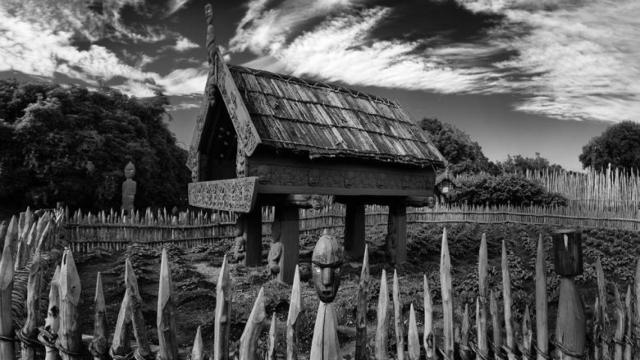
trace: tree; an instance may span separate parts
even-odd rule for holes
[[[463,131],[450,124],[441,122],[435,118],[424,118],[421,122],[421,128],[429,133],[429,135],[434,145],[449,162],[449,168],[452,174],[487,172],[495,174],[500,170],[484,155],[480,146],[477,142],[471,140],[470,136]]]
[[[79,87],[64,88],[53,84],[21,83],[0,80],[0,163],[0,202],[41,207],[53,207],[58,200],[70,206],[89,209],[119,208],[123,168],[128,161],[135,162],[138,191],[136,198],[136,207],[185,205],[189,173],[185,165],[187,152],[176,145],[176,140],[164,121],[167,98],[161,95],[146,100],[129,97],[111,89],[92,91]]]
[[[584,168],[590,167],[601,171],[607,168],[610,163],[612,167],[617,167],[627,169],[640,169],[640,124],[628,121],[613,125],[608,128],[600,135],[591,139],[583,148],[582,152],[579,158]]]
[[[527,170],[532,171],[541,171],[545,170],[556,171],[561,171],[565,170],[558,164],[550,164],[549,160],[540,156],[540,153],[535,153],[535,158],[528,157],[524,157],[521,155],[508,156],[506,161],[496,164],[506,173],[525,173]]]

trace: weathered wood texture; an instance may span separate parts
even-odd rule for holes
[[[361,273],[358,285],[356,317],[356,339],[355,356],[356,360],[365,360],[368,358],[367,347],[368,340],[367,335],[367,315],[369,290],[368,289],[370,276],[368,246],[365,244]]]
[[[157,355],[158,360],[178,360],[178,346],[176,338],[176,314],[172,291],[172,284],[168,254],[165,247],[162,252],[158,293],[157,320],[157,324],[159,347],[159,351]]]
[[[231,302],[231,281],[229,273],[229,265],[225,254],[216,285],[216,303],[214,323],[214,337],[213,360],[227,360],[229,357],[229,349],[228,341],[230,326]]]
[[[190,205],[203,208],[244,213],[251,211],[257,199],[257,177],[245,177],[243,178],[190,183],[188,188],[189,200]]]

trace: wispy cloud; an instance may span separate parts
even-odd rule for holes
[[[176,40],[176,44],[172,47],[173,49],[179,52],[183,52],[192,49],[199,48],[199,45],[195,43],[187,38],[182,36],[178,36]]]
[[[493,0],[458,0],[463,9],[480,14],[498,14],[501,20],[491,27],[463,39],[448,36],[448,31],[434,32],[428,19],[424,19],[425,33],[422,37],[405,37],[401,34],[393,39],[376,39],[373,35],[378,28],[407,20],[395,17],[393,8],[369,5],[353,1],[296,2],[286,1],[276,6],[265,0],[252,0],[230,43],[231,52],[250,51],[259,56],[249,65],[350,84],[389,87],[445,93],[517,93],[526,100],[516,106],[518,110],[564,119],[590,119],[610,121],[635,120],[640,112],[640,66],[636,63],[640,55],[640,3],[634,0],[609,1]]]

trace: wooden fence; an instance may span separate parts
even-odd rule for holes
[[[73,251],[83,252],[98,248],[115,250],[124,249],[133,242],[159,246],[169,243],[189,247],[200,245],[210,245],[217,241],[233,238],[236,234],[235,221],[237,215],[227,212],[184,212],[176,216],[171,216],[162,211],[154,213],[148,209],[145,213],[130,217],[115,213],[82,214],[78,211],[72,216],[65,217],[66,236]],[[594,209],[588,205],[574,204],[567,207],[556,207],[476,206],[437,204],[434,208],[410,208],[407,212],[407,223],[417,225],[435,223],[474,223],[485,224],[506,223],[547,225],[583,228],[599,228],[622,229],[635,231],[640,230],[640,211],[627,208]],[[316,234],[325,229],[340,232],[344,226],[345,207],[339,203],[319,210],[300,210],[300,229],[302,234]],[[366,211],[366,226],[386,226],[388,209],[382,206],[367,206]],[[263,207],[263,236],[270,236],[273,217],[273,208]]]
[[[538,242],[535,276],[535,309],[524,308],[521,325],[514,323],[510,274],[505,243],[502,243],[502,311],[495,292],[489,291],[487,241],[482,236],[478,264],[478,296],[474,304],[464,304],[464,313],[454,317],[456,297],[452,289],[451,263],[446,228],[442,237],[440,269],[440,291],[442,302],[442,329],[435,327],[433,292],[424,276],[424,319],[422,330],[418,328],[414,304],[410,304],[408,323],[404,322],[397,275],[394,271],[390,302],[386,271],[382,270],[378,300],[375,334],[368,334],[367,305],[370,290],[368,254],[366,249],[357,294],[357,309],[355,359],[380,359],[391,358],[417,360],[424,354],[427,359],[527,360],[535,357],[539,360],[583,358],[625,360],[637,359],[640,353],[637,347],[640,327],[640,263],[636,271],[635,283],[628,286],[624,302],[617,286],[613,286],[615,302],[611,325],[609,320],[607,284],[600,263],[596,263],[598,289],[592,327],[587,328],[583,305],[572,278],[582,272],[579,232],[555,233],[553,237],[555,268],[560,277],[557,323],[555,331],[551,332],[547,325],[549,318],[544,246],[542,236]],[[27,283],[26,319],[22,328],[15,330],[10,298],[15,280],[13,272],[19,258],[13,248],[29,241],[14,217],[5,232],[0,268],[0,360],[16,359],[17,338],[20,342],[20,360],[38,359],[55,360],[59,354],[64,360],[95,359],[150,359],[177,360],[179,345],[176,340],[176,313],[169,262],[166,250],[162,252],[157,308],[158,350],[153,354],[141,308],[142,300],[130,260],[126,260],[123,282],[126,290],[115,325],[107,324],[101,274],[96,281],[94,311],[95,327],[92,335],[81,335],[79,327],[78,304],[82,288],[71,249],[65,249],[49,290],[47,318],[42,320],[38,305],[43,275],[37,266],[31,266]],[[299,273],[297,269],[292,288],[285,335],[286,353],[278,354],[275,315],[270,318],[266,312],[263,289],[259,292],[237,348],[229,337],[230,314],[233,304],[229,267],[225,256],[217,283],[214,316],[214,346],[211,359],[228,359],[230,353],[235,353],[240,360],[255,359],[298,359],[298,353],[307,353],[298,344],[298,318],[302,310]],[[323,331],[325,341],[313,341],[310,350],[312,360],[326,359],[323,354],[340,354],[337,337],[326,336],[336,324],[319,315],[314,332]],[[198,328],[192,347],[191,360],[204,360],[205,356],[201,332]],[[42,232],[37,231],[40,240],[29,251],[36,265],[48,244]],[[258,354],[258,339],[269,324],[268,347],[265,353]],[[396,346],[388,346],[389,327],[394,330]],[[129,337],[132,333],[136,345],[132,349]],[[393,326],[388,326],[393,317]]]

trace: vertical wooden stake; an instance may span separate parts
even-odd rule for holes
[[[177,360],[177,347],[175,319],[175,306],[173,302],[172,291],[172,285],[168,255],[166,248],[163,248],[159,282],[157,316],[157,323],[159,347],[159,351],[157,355],[157,360]]]
[[[309,360],[341,359],[339,343],[337,335],[337,317],[333,303],[325,303],[320,301],[316,318],[313,335]]]
[[[632,328],[632,337],[635,341],[635,348],[636,350],[633,355],[634,360],[640,360],[640,341],[638,338],[640,337],[640,333],[638,333],[638,327],[640,327],[640,261],[639,259],[636,265],[636,269],[634,279],[634,306],[635,308],[633,312],[634,320],[634,325]]]
[[[409,360],[419,360],[420,356],[420,342],[416,320],[416,316],[414,308],[413,303],[411,303],[410,308],[409,320],[408,337],[408,356]]]
[[[128,355],[130,351],[129,336],[129,330],[128,326],[131,321],[131,310],[130,305],[131,297],[127,288],[124,295],[117,318],[112,343],[110,349],[110,355],[113,357],[123,357]]]
[[[14,215],[12,218],[5,237],[3,251],[0,260],[0,336],[13,339],[14,335],[12,315],[12,293],[13,289],[14,261],[12,250],[15,242],[18,236],[18,225],[17,220]],[[4,340],[0,339],[0,359],[13,359],[15,355],[14,342],[11,340]]]
[[[522,356],[522,360],[529,360],[531,357],[532,339],[533,337],[531,319],[528,303],[525,308],[525,312],[523,317],[522,328],[522,350],[521,348]]]
[[[446,227],[443,231],[441,251],[440,270],[441,289],[443,312],[443,336],[444,340],[443,347],[444,354],[447,359],[453,359],[454,351],[454,335],[453,312],[452,283],[450,255],[448,245]]]
[[[486,235],[483,232],[479,252],[478,272],[479,278],[479,294],[476,305],[477,341],[477,351],[476,360],[482,360],[487,359],[489,354],[488,341],[487,313],[488,293],[488,256]]]
[[[502,333],[499,314],[498,305],[495,292],[490,290],[489,301],[489,308],[492,322],[493,346],[494,358],[498,359],[502,359]]]
[[[602,360],[602,351],[601,344],[599,344],[597,340],[602,336],[602,315],[600,311],[599,299],[596,295],[594,303],[594,309],[593,332],[594,343],[593,360]]]
[[[48,299],[49,301],[48,306],[47,317],[45,320],[45,325],[43,329],[41,329],[38,339],[45,347],[46,354],[45,356],[45,360],[58,360],[58,352],[55,346],[55,338],[57,335],[59,328],[59,288],[60,266],[58,264],[50,283],[50,290]]]
[[[94,360],[107,360],[108,352],[109,348],[108,343],[106,311],[101,272],[97,272],[96,289],[94,300],[95,313],[94,318],[94,331],[93,338],[90,344],[89,348]]]
[[[424,315],[425,317],[424,322],[423,345],[424,346],[427,359],[433,359],[435,356],[435,349],[436,345],[433,324],[433,305],[427,278],[426,274],[423,275],[424,301]]]
[[[463,360],[471,360],[471,353],[469,345],[470,319],[469,321],[469,308],[468,303],[465,306],[460,333],[460,338],[459,347],[460,355]]]
[[[64,252],[60,272],[59,288],[60,294],[60,325],[57,343],[63,360],[78,360],[82,359],[82,354],[83,346],[81,338],[80,326],[78,308],[80,300],[81,286],[80,280],[72,253],[68,248]]]
[[[204,347],[201,332],[201,326],[198,326],[193,345],[191,353],[191,357],[190,360],[205,360],[204,351]]]
[[[228,344],[229,338],[231,299],[231,281],[229,273],[229,267],[227,257],[225,254],[216,286],[216,304],[214,324],[214,343],[213,360],[227,360],[229,357],[229,349]]]
[[[386,273],[385,269],[382,269],[380,284],[380,289],[377,312],[377,322],[375,342],[375,356],[376,360],[383,360],[387,359],[387,341],[388,329],[387,325],[388,321],[388,306],[389,298],[387,284]]]
[[[601,359],[606,360],[610,359],[610,351],[607,339],[609,332],[609,319],[607,311],[606,281],[604,275],[600,258],[597,258],[595,267],[598,291],[598,296],[599,308],[597,309],[600,322],[600,334],[602,339],[600,348],[601,354]]]
[[[394,324],[396,340],[397,360],[404,360],[404,344],[403,323],[401,309],[401,304],[400,300],[398,279],[397,272],[394,268],[392,291],[393,302],[394,308]]]
[[[631,286],[629,285],[627,288],[627,292],[625,298],[626,320],[626,339],[625,343],[624,356],[624,360],[631,360],[632,356],[633,348],[633,328],[634,322],[633,317],[632,294]]]
[[[38,333],[37,325],[40,321],[39,313],[40,311],[40,287],[42,275],[40,266],[41,258],[38,253],[35,257],[30,269],[27,287],[27,318],[21,330],[19,338],[24,338],[28,341],[23,341],[21,345],[21,360],[35,360],[36,350],[33,346],[28,344],[31,341],[36,341]]]
[[[365,360],[368,358],[367,353],[367,335],[366,318],[368,305],[367,302],[369,292],[368,287],[370,274],[369,271],[369,263],[368,246],[365,245],[362,268],[358,286],[357,301],[356,324],[356,339],[355,360]]]
[[[264,360],[275,360],[277,359],[275,350],[277,338],[276,323],[276,313],[274,312],[272,316],[268,337],[268,347],[266,356]]]
[[[136,351],[138,358],[148,359],[152,355],[149,344],[142,308],[143,301],[140,294],[136,276],[131,262],[129,258],[126,258],[125,263],[125,286],[130,297],[129,304],[131,311],[131,321],[134,335],[137,345]]]
[[[624,345],[625,325],[626,320],[625,317],[625,309],[621,299],[617,284],[614,287],[615,302],[616,306],[615,307],[616,327],[614,335],[615,350],[614,353],[614,360],[623,360]]]
[[[504,239],[502,242],[502,250],[501,263],[502,271],[504,315],[506,338],[506,346],[508,358],[510,360],[516,360],[515,349],[515,343],[512,320],[512,313],[511,311],[512,303],[510,277],[506,248],[506,243]]]
[[[302,307],[301,300],[300,281],[299,268],[297,264],[296,266],[290,299],[290,303],[286,325],[286,335],[287,349],[286,360],[297,360],[298,354],[298,319]]]
[[[239,355],[239,360],[255,360],[259,358],[256,352],[258,338],[262,329],[266,315],[264,304],[264,289],[261,287],[250,314],[240,340]]]
[[[548,353],[548,316],[547,291],[545,263],[544,243],[541,233],[538,240],[536,262],[536,273],[535,277],[536,289],[535,297],[536,315],[536,339],[539,352],[537,355],[537,360],[546,360]]]

